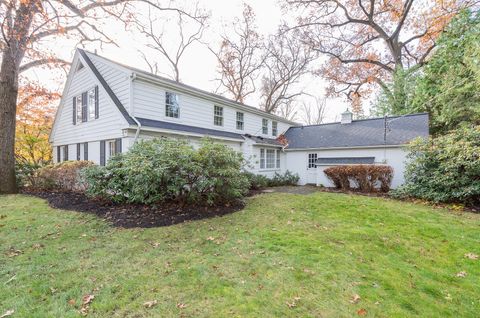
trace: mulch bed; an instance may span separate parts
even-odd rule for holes
[[[105,219],[114,226],[118,227],[129,228],[139,227],[146,228],[168,226],[193,220],[205,219],[228,214],[241,210],[244,206],[244,202],[238,202],[234,205],[209,207],[196,205],[182,206],[177,204],[147,205],[135,205],[115,204],[100,200],[92,199],[81,193],[65,192],[48,192],[28,191],[23,192],[24,194],[36,196],[47,200],[50,206],[54,208],[89,213]]]

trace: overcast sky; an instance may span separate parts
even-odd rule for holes
[[[219,35],[226,29],[222,26],[230,24],[238,16],[242,15],[242,3],[245,2],[251,6],[256,14],[259,33],[265,35],[274,33],[282,19],[293,19],[287,15],[283,15],[277,0],[263,0],[259,1],[249,0],[200,0],[200,5],[211,13],[209,27],[202,40],[214,48],[219,48]],[[148,57],[158,62],[160,69],[163,73],[171,74],[168,64],[159,54],[155,55],[145,47],[146,40],[134,32],[126,32],[121,25],[107,21],[104,26],[108,34],[112,34],[119,47],[108,45],[101,47],[97,44],[86,44],[84,48],[90,51],[97,50],[98,54],[125,64],[148,70],[148,66],[143,60],[139,51],[147,52]],[[217,64],[215,56],[204,45],[197,43],[187,49],[180,63],[180,76],[182,82],[212,92],[218,87],[218,82],[213,81],[217,77],[216,68]],[[326,83],[321,77],[307,76],[299,86],[307,93],[315,96],[324,97]],[[338,120],[339,116],[348,106],[344,99],[327,99],[326,122]],[[38,80],[43,82],[50,81],[52,87],[59,89],[63,88],[65,77],[48,71],[36,70],[30,74]],[[53,50],[68,61],[72,59],[75,48],[75,41],[62,40]],[[259,95],[250,95],[246,103],[257,108]],[[313,102],[313,98],[305,95],[303,99],[307,102]],[[168,24],[176,21],[165,21],[164,25],[168,28]],[[301,113],[297,120],[301,122]]]

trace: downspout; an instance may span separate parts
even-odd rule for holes
[[[134,116],[130,116],[136,123],[137,124],[137,128],[134,140],[134,145],[137,141],[141,130],[142,125],[141,124]],[[133,72],[131,75],[131,79],[132,83],[137,78],[136,73]],[[131,100],[133,106],[133,97]],[[132,91],[133,93],[133,89],[132,87]]]

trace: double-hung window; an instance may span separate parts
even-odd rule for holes
[[[268,135],[268,120],[266,119],[262,119],[262,133],[266,135],[267,133]]]
[[[275,149],[261,148],[260,151],[260,169],[276,169],[280,168],[280,150]]]
[[[223,107],[215,105],[214,108],[214,125],[219,126],[223,126]]]
[[[316,168],[317,153],[309,153],[308,156],[308,168]]]
[[[276,121],[272,121],[272,136],[277,136],[278,130],[278,123]]]
[[[116,145],[116,141],[114,140],[110,140],[112,141],[108,141],[109,157],[110,158],[116,154],[117,152]]]
[[[76,123],[80,123],[83,121],[82,102],[82,95],[84,94],[79,94],[79,95],[75,97],[76,103],[75,101],[76,113]]]
[[[174,93],[168,92],[166,92],[165,99],[165,115],[166,117],[179,118],[179,102],[178,95]]]
[[[95,111],[96,105],[96,90],[94,87],[87,92],[87,99],[88,115],[88,119],[91,120],[95,119],[96,115],[96,109]]]
[[[237,112],[236,115],[236,129],[239,130],[244,130],[244,113],[240,112]]]

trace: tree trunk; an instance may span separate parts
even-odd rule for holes
[[[15,157],[14,153],[15,141],[16,106],[18,91],[18,68],[12,55],[9,50],[5,50],[2,55],[2,62],[0,72],[0,193],[17,193],[15,169]]]

